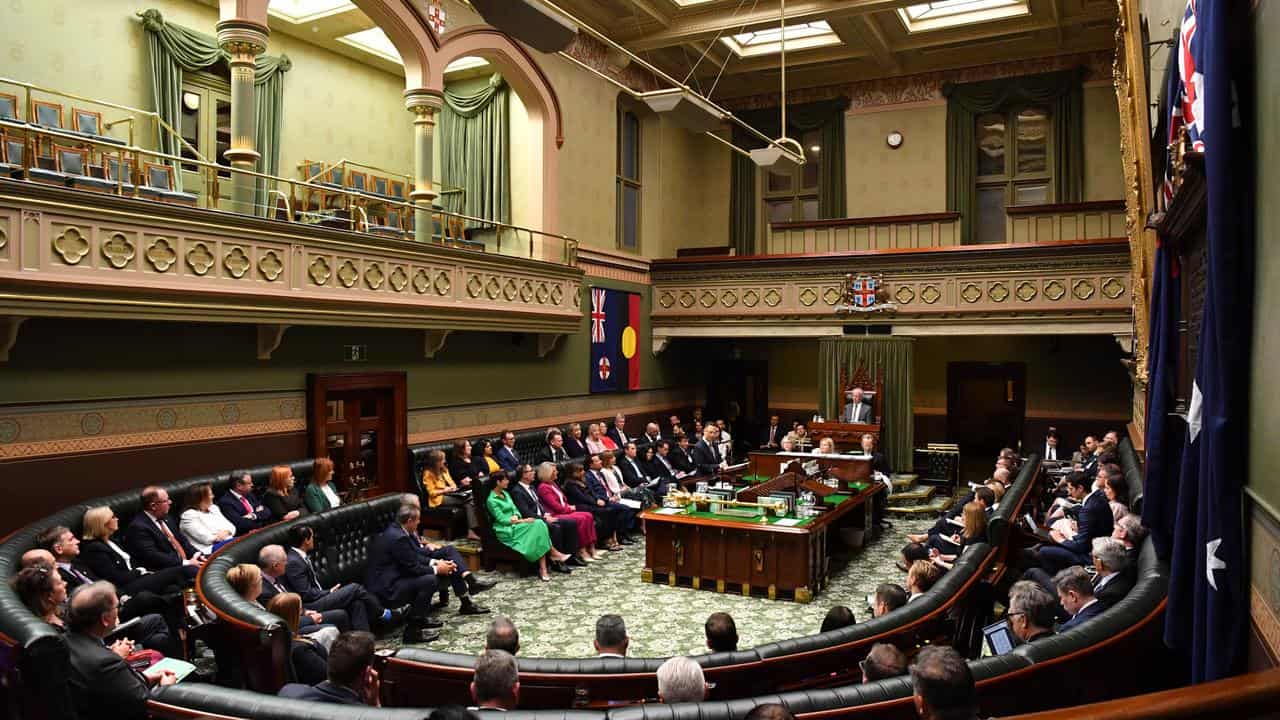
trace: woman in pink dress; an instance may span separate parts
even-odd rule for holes
[[[537,485],[535,490],[551,522],[562,517],[576,520],[579,545],[578,557],[586,562],[591,562],[597,559],[596,543],[597,539],[594,517],[590,512],[576,510],[556,483],[556,469],[553,463],[541,463],[536,470]]]

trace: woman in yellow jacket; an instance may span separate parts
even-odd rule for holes
[[[454,524],[455,535],[460,530],[459,523],[465,521],[467,538],[480,539],[473,530],[478,524],[475,513],[475,507],[469,491],[471,482],[470,478],[462,479],[460,488],[453,480],[447,467],[445,455],[441,450],[431,450],[427,456],[427,462],[422,479],[422,484],[426,494],[426,512],[448,515]]]

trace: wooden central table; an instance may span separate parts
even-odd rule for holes
[[[826,586],[829,576],[830,533],[844,527],[871,529],[871,498],[884,489],[880,482],[853,485],[849,491],[831,495],[823,499],[832,509],[812,518],[806,518],[793,525],[779,524],[780,519],[758,513],[745,517],[683,509],[677,514],[664,514],[655,508],[642,513],[646,529],[646,560],[641,579],[646,582],[664,582],[671,586],[688,583],[692,588],[739,591],[744,595],[761,593],[772,599],[789,596],[798,602],[807,603]]]

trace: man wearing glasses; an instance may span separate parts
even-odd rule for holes
[[[1017,636],[1022,643],[1028,643],[1054,634],[1053,629],[1054,621],[1057,610],[1057,599],[1036,582],[1029,580],[1015,582],[1010,591],[1010,602],[1006,620],[1013,634]]]

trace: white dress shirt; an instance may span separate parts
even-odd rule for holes
[[[1050,461],[1056,461],[1059,459],[1057,453],[1057,446],[1052,446],[1046,443],[1045,448],[1044,459]]]

